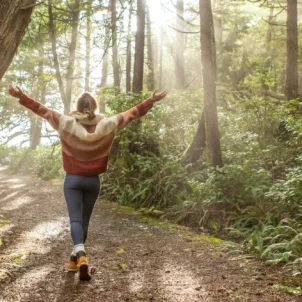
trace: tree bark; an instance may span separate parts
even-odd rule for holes
[[[163,88],[163,44],[164,30],[162,25],[161,27],[160,36],[159,57],[159,90],[161,91]]]
[[[114,83],[114,87],[120,88],[120,81],[119,68],[118,57],[117,38],[117,24],[116,26],[117,21],[116,2],[116,0],[111,0],[111,16],[112,44],[112,61],[113,65]]]
[[[25,31],[30,21],[31,16],[33,9],[36,0],[13,0],[9,1],[1,1],[0,4],[0,59],[0,81],[8,68],[12,61],[19,45],[25,33]]]
[[[202,116],[199,122],[196,134],[194,136],[193,140],[191,144],[183,156],[181,161],[185,164],[194,163],[201,157],[206,146],[206,142],[205,121],[205,115],[203,110]]]
[[[272,5],[270,7],[270,12],[268,18],[267,30],[266,37],[266,49],[269,54],[271,50],[272,33],[273,25],[271,24],[273,20],[274,16],[274,9],[275,1],[277,0],[270,0],[272,1],[268,4]]]
[[[146,16],[147,22],[147,54],[148,62],[147,64],[148,68],[147,87],[149,91],[153,91],[155,87],[154,70],[154,57],[153,53],[152,36],[151,23],[150,12],[148,6],[146,8],[146,12],[147,18]]]
[[[175,84],[175,88],[178,89],[184,89],[185,87],[185,74],[184,63],[185,57],[184,59],[185,45],[185,34],[183,33],[185,29],[184,18],[184,1],[182,0],[177,0],[177,5],[176,26],[176,45],[175,49],[176,53],[175,64],[175,77],[176,75]]]
[[[131,91],[131,62],[132,64],[131,56],[132,52],[131,50],[132,42],[131,44],[132,37],[131,33],[132,21],[132,0],[129,5],[129,10],[128,29],[127,42],[127,46],[126,69],[126,91],[127,93]]]
[[[72,88],[74,73],[75,60],[75,56],[77,41],[78,32],[78,28],[80,9],[80,0],[75,0],[74,3],[72,10],[72,26],[71,41],[69,47],[69,57],[66,75],[66,105],[64,109],[64,114],[68,114],[70,111],[72,92]]]
[[[135,48],[134,67],[133,90],[134,93],[138,93],[142,91],[143,89],[144,62],[144,54],[145,26],[145,0],[137,0],[137,29],[135,43]]]
[[[40,60],[38,64],[38,101],[43,104],[45,104],[46,100],[46,84],[44,78],[43,80],[44,66],[44,53],[42,43],[41,44],[39,48],[39,58]],[[32,149],[36,149],[36,147],[40,145],[41,140],[42,124],[42,120],[41,118],[34,114],[31,116],[30,143],[30,148]]]
[[[105,52],[103,56],[102,69],[102,73],[100,87],[102,88],[106,87],[107,83],[108,73],[108,49],[104,49],[104,53]],[[109,35],[109,29],[106,28],[106,34],[108,33]]]
[[[58,84],[61,97],[64,107],[64,112],[67,111],[68,106],[67,99],[61,73],[60,71],[60,67],[57,52],[57,40],[56,31],[53,14],[52,5],[50,1],[49,1],[48,5],[49,23],[49,28],[51,41],[52,49],[53,60],[56,73],[56,77]]]
[[[90,0],[87,2],[86,17],[86,47],[85,66],[85,89],[86,91],[90,91],[90,59],[91,55],[90,51],[91,47],[91,32],[92,28],[91,21],[91,11],[92,1]]]
[[[267,77],[272,68],[273,64],[273,51],[271,45],[273,30],[273,24],[272,26],[274,15],[274,10],[275,0],[272,0],[267,4],[270,5],[270,10],[268,18],[267,30],[266,35],[266,59],[264,63],[264,73],[262,83],[262,89],[265,91],[269,92],[271,86],[266,80]]]
[[[215,15],[215,12],[218,6],[219,7],[221,4],[221,0],[214,0],[212,3],[213,7],[214,17],[213,15],[214,21],[214,28],[216,40],[217,46],[221,46],[222,45],[223,37],[223,24],[221,16],[219,16]]]
[[[110,28],[107,23],[106,27],[105,28],[105,35],[104,48],[104,52],[102,60],[102,70],[101,79],[100,88],[102,88],[106,87],[107,83],[108,71],[108,60],[109,62],[108,50],[110,43]],[[111,9],[108,9],[108,19],[109,19],[111,14],[109,11]]]
[[[217,110],[216,99],[216,52],[213,19],[211,4],[211,0],[199,0],[200,16],[200,36],[201,52],[202,68],[204,92],[204,103],[205,123],[206,141],[208,154],[210,163],[214,166],[222,166],[222,159],[219,135]]]
[[[298,29],[297,18],[298,14],[297,9],[297,0],[287,0],[287,59],[286,74],[286,78],[285,93],[287,100],[295,99],[299,97],[298,84]]]
[[[108,70],[109,61],[108,48],[109,48],[111,39],[110,34],[110,30],[111,24],[109,27],[109,22],[106,22],[105,31],[104,51],[104,53],[102,59],[102,64],[101,79],[100,88],[103,88],[107,86]],[[102,96],[99,100],[99,108],[100,112],[105,112],[105,96]],[[107,21],[111,19],[111,14],[110,3],[108,9]]]
[[[30,148],[34,150],[35,149],[39,146],[41,141],[42,123],[42,119],[35,115],[32,115],[30,119],[31,124],[30,125]],[[46,92],[46,88],[43,88],[43,89],[40,99],[39,97],[39,102],[45,102]]]

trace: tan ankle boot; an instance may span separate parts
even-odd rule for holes
[[[77,266],[79,270],[79,279],[84,281],[88,281],[91,279],[91,275],[89,271],[88,262],[86,255],[87,254],[83,251],[81,251],[77,253]]]
[[[78,271],[77,261],[77,257],[73,255],[71,255],[67,265],[67,268],[69,272],[74,272]]]

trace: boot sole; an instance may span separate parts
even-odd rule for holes
[[[83,281],[87,281],[91,280],[91,277],[89,273],[89,269],[87,264],[81,264],[79,268],[79,279]]]

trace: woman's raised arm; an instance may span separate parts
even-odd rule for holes
[[[56,130],[58,130],[59,126],[59,121],[62,114],[59,113],[51,109],[50,109],[42,104],[29,97],[18,87],[14,88],[10,83],[8,87],[8,93],[9,91],[10,95],[18,99],[19,99],[19,103],[29,109],[36,114],[43,118],[47,120],[52,127]]]
[[[146,114],[152,107],[154,103],[159,101],[166,97],[167,93],[166,89],[162,92],[157,94],[155,89],[152,94],[151,97],[145,100],[141,103],[130,109],[122,113],[116,115],[118,119],[118,130],[120,130],[123,128],[132,121],[136,119],[138,119]]]

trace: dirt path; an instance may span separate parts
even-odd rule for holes
[[[79,282],[77,274],[66,272],[65,265],[72,247],[65,204],[61,190],[61,186],[35,179],[29,176],[12,176],[4,168],[0,172],[0,239],[0,246],[0,301],[62,301],[139,302],[154,301],[158,302],[229,301],[302,301],[301,297],[297,297],[283,293],[274,289],[273,285],[281,281],[277,270],[264,266],[260,261],[232,260],[221,247],[201,240],[191,240],[188,232],[144,223],[132,215],[127,215],[112,204],[99,202],[96,206],[86,247],[90,263],[98,269],[91,282]]]

